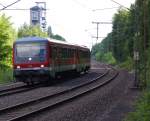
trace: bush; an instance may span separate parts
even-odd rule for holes
[[[108,63],[109,64],[113,65],[116,64],[116,61],[114,57],[113,56],[112,52],[107,52],[109,53],[104,54],[103,61]]]
[[[120,64],[119,65],[120,68],[123,68],[128,70],[132,70],[133,68],[133,64],[134,66],[133,61],[131,57],[128,57],[127,60]]]
[[[103,55],[99,52],[98,51],[95,55],[97,61],[102,61],[102,57]]]
[[[114,65],[115,63],[116,65],[116,61],[114,57],[113,56],[112,52],[108,52],[104,54],[103,54],[99,52],[97,52],[96,55],[96,60],[99,61],[103,62]]]
[[[0,84],[8,83],[12,81],[13,81],[13,72],[11,68],[7,68],[9,69],[0,69]]]
[[[148,91],[144,92],[144,93],[140,100],[137,102],[136,107],[136,111],[131,113],[129,113],[128,117],[124,120],[127,121],[150,121],[150,92]]]

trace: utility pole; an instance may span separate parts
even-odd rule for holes
[[[139,29],[139,19],[137,11],[135,11],[137,7],[135,5],[134,14],[134,24],[135,22],[134,27],[135,38],[134,43],[134,53],[133,51],[134,59],[133,57],[134,61],[134,65],[135,73],[134,84],[132,88],[135,89],[141,88],[140,87],[139,72],[139,65],[138,67],[140,58],[139,53],[139,46],[138,42],[140,34]]]
[[[92,22],[92,24],[96,24],[97,26],[97,30],[96,41],[96,45],[98,40],[99,34],[98,36],[99,30],[99,22]]]
[[[99,36],[99,24],[112,24],[112,22],[92,22],[92,24],[96,24],[97,26],[97,32],[96,37],[92,37],[95,38],[96,38],[96,43],[97,45],[98,38],[102,38],[100,37]]]
[[[147,66],[146,62],[147,63],[146,53],[146,49],[147,45],[146,47],[148,37],[147,39],[147,36],[148,32],[147,34],[148,27],[147,29],[147,14],[148,16],[147,11],[147,3],[146,5],[147,0],[144,0],[143,2],[144,6],[143,4],[144,8],[144,22],[143,20],[144,24],[144,41],[143,45],[144,43],[143,47],[143,51],[144,55],[143,54],[144,58],[144,87],[148,86],[147,85],[147,76],[146,78],[147,74],[147,69],[146,64]]]

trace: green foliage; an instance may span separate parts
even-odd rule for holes
[[[11,49],[12,51],[12,44],[16,37],[15,31],[12,27],[12,25],[10,21],[10,17],[6,17],[5,15],[1,15],[0,18],[0,68],[10,67],[12,65],[11,63],[12,53]]]
[[[21,26],[18,30],[18,38],[30,36],[35,36],[44,37],[48,37],[59,40],[65,41],[65,39],[61,36],[57,34],[55,36],[52,32],[52,30],[50,26],[48,28],[47,32],[43,32],[40,27],[41,26],[35,25],[37,26],[28,25],[25,23],[24,22],[23,26]]]
[[[118,11],[119,12],[114,15],[113,20],[113,29],[111,33],[100,43],[96,45],[92,48],[92,56],[96,56],[97,59],[100,60],[105,57],[104,55],[108,52],[112,52],[112,54],[115,58],[120,67],[125,68],[129,70],[133,69],[134,62],[133,57],[133,52],[138,50],[139,54],[139,59],[137,67],[138,69],[138,75],[140,82],[140,86],[144,87],[147,86],[146,90],[143,96],[138,102],[136,106],[136,111],[130,114],[126,121],[150,121],[150,29],[149,31],[150,25],[150,15],[149,17],[150,9],[150,0],[135,0],[135,4],[131,5],[130,10],[119,9]]]
[[[48,26],[48,28],[47,33],[50,38],[52,35],[53,35],[51,26]]]
[[[104,54],[103,61],[109,63],[107,64],[112,64],[112,65],[116,64],[116,61],[112,54],[112,52],[107,52],[109,53]]]
[[[119,9],[118,11],[119,12],[115,14],[113,18],[113,29],[111,33],[109,33],[107,37],[100,43],[96,45],[92,48],[92,56],[96,56],[94,55],[98,52],[106,54],[107,53],[112,52],[111,55],[113,58],[111,60],[112,62],[107,61],[107,62],[112,63],[123,63],[124,67],[131,59],[128,58],[133,58],[134,38],[134,24],[133,17],[131,12],[123,9]],[[106,60],[104,59],[103,59],[104,61]],[[108,54],[106,57],[107,58]],[[130,65],[132,65],[131,63]],[[110,58],[110,55],[109,56]]]
[[[35,25],[37,26],[27,25],[25,22],[24,25],[19,28],[18,31],[18,36],[19,38],[23,37],[32,36],[47,37],[48,37],[47,33],[42,31],[40,27],[41,26]]]
[[[16,33],[12,26],[11,22],[10,21],[10,17],[6,17],[4,14],[0,16],[0,83],[5,83],[11,80],[12,80],[12,68],[11,70],[12,64],[12,44],[13,42],[16,38]]]
[[[48,36],[53,39],[64,41],[66,41],[65,38],[64,38],[61,36],[57,34],[55,36],[52,32],[52,30],[51,26],[49,26],[47,32]]]
[[[113,19],[113,24],[112,39],[113,51],[112,49],[113,53],[113,54],[116,59],[119,63],[123,62],[127,60],[128,56],[132,57],[133,55],[133,42],[134,30],[134,26],[132,21],[131,20],[131,16],[132,16],[130,12],[131,11],[123,10],[125,9],[120,9],[117,14],[116,13]]]
[[[115,63],[116,65],[116,60],[113,55],[112,50],[112,34],[111,33],[109,34],[108,35],[101,43],[97,44],[96,45],[92,47],[92,52],[91,52],[93,57],[97,59],[96,60],[110,64],[114,65]]]
[[[140,98],[135,107],[136,107],[136,111],[131,113],[129,113],[128,117],[124,120],[127,121],[150,121],[150,104],[149,106],[150,102],[150,92],[149,91],[145,91],[147,92],[144,92],[143,96]]]
[[[12,68],[9,68],[5,69],[0,69],[0,84],[2,84],[7,83],[13,81],[13,73]]]
[[[95,55],[97,61],[101,61],[103,56],[100,52],[97,52]]]
[[[115,63],[116,65],[116,61],[112,54],[112,52],[108,52],[104,54],[99,52],[98,52],[94,55],[96,56],[96,60],[99,61],[103,62],[114,65]]]
[[[53,35],[50,37],[57,40],[66,41],[63,37],[57,34],[55,35]]]
[[[134,63],[132,62],[134,62],[132,58],[130,57],[128,57],[127,60],[119,64],[119,67],[122,68],[126,69],[130,71],[133,69]]]

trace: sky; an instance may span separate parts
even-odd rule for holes
[[[112,28],[112,24],[99,24],[99,31],[98,33],[100,38],[97,41],[95,37],[97,32],[97,28],[96,30],[97,25],[92,23],[93,22],[111,22],[114,14],[116,13],[119,6],[119,5],[115,3],[110,0],[21,0],[21,1],[17,3],[10,7],[8,8],[11,9],[29,9],[37,4],[34,2],[46,2],[47,13],[46,16],[47,22],[47,26],[51,26],[52,27],[52,31],[54,34],[58,34],[64,37],[68,42],[86,46],[90,48],[96,43],[100,42],[103,38],[107,36],[107,34],[111,32]],[[11,16],[11,23],[12,21],[14,27],[16,28],[20,27],[24,23],[30,24],[30,11],[28,10],[3,10],[5,11],[0,11],[0,13],[4,13],[8,16]],[[114,0],[126,7],[130,7],[131,4],[135,2],[135,0]],[[17,0],[0,0],[0,9],[16,1]],[[102,10],[105,8],[115,8],[113,9],[108,9]]]

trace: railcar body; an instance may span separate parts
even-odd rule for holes
[[[69,71],[73,71],[77,73],[79,73],[83,71],[88,71],[90,67],[90,51],[87,47],[66,43],[68,42],[58,41],[53,39],[49,39],[38,37],[24,37],[26,38],[22,38],[15,41],[13,47],[13,69],[14,78],[18,81],[22,81],[29,84],[29,83],[33,83],[36,81],[43,81],[48,79],[50,82],[50,78],[55,78],[57,74],[58,74]]]

